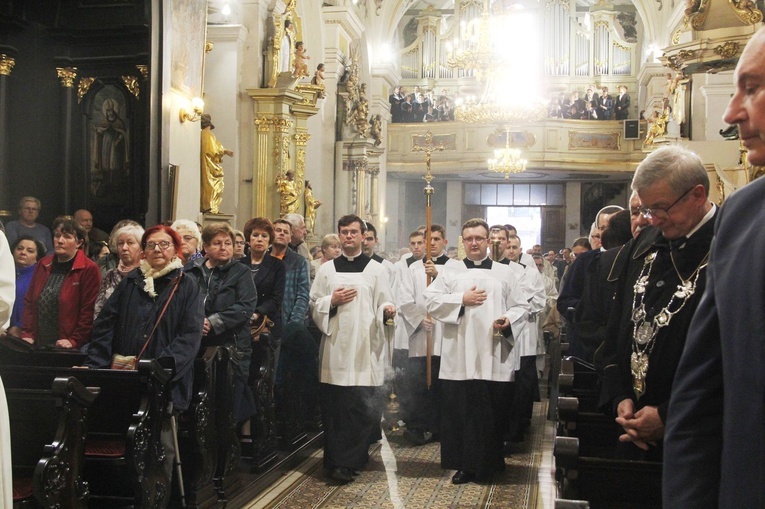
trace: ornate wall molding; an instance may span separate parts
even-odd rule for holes
[[[15,59],[5,54],[0,54],[0,75],[10,75],[12,70],[15,65]]]
[[[123,83],[130,93],[138,99],[140,94],[140,89],[138,80],[135,76],[129,75],[122,75],[121,79]]]
[[[571,131],[569,135],[568,150],[590,150],[613,151],[617,151],[621,150],[620,141],[621,133],[597,133],[591,132]]]
[[[89,90],[95,79],[94,77],[81,77],[78,83],[78,103],[80,103]]]
[[[295,141],[297,146],[306,146],[311,137],[310,133],[304,132],[297,132],[294,136]]]
[[[273,119],[269,117],[263,116],[259,116],[254,119],[254,123],[257,127],[258,132],[264,133],[270,132],[273,123]]]
[[[74,88],[74,82],[76,78],[77,74],[77,67],[67,67],[65,68],[56,68],[57,75],[61,82],[61,86],[65,88]]]
[[[139,64],[135,66],[137,67],[136,68],[139,72],[140,73],[143,80],[147,80],[148,78],[149,73],[148,66],[146,65]]]

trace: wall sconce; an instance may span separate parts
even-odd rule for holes
[[[196,97],[191,100],[191,107],[193,111],[193,114],[188,112],[185,108],[181,108],[179,114],[181,124],[187,121],[194,122],[199,121],[204,110],[204,101],[200,98]]]

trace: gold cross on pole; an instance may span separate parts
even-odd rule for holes
[[[422,145],[415,143],[412,148],[412,152],[425,152],[426,174],[423,178],[427,183],[426,189],[429,187],[433,177],[431,173],[431,156],[434,151],[442,151],[445,149],[444,144],[440,142],[436,145],[433,140],[433,134],[429,129],[425,135],[425,143]],[[426,195],[432,194],[432,192],[429,194],[426,190]]]

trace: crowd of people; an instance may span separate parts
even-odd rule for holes
[[[562,92],[552,97],[548,104],[548,117],[555,118],[586,120],[624,120],[629,118],[630,110],[630,96],[627,92],[627,86],[619,85],[617,95],[611,95],[607,86],[599,87],[589,86],[581,97],[579,91],[574,91],[569,94]]]
[[[445,90],[438,96],[431,90],[422,92],[419,86],[413,86],[413,93],[408,93],[403,86],[395,86],[393,93],[389,95],[390,110],[393,123],[408,123],[454,121],[454,104],[451,98],[447,95]]]
[[[628,210],[608,206],[597,213],[588,236],[557,254],[536,244],[527,254],[513,225],[490,225],[478,218],[466,221],[460,230],[465,259],[450,258],[445,228],[435,224],[410,232],[408,249],[394,263],[379,256],[375,226],[352,214],[338,219],[337,232],[324,237],[313,258],[306,247],[303,217],[292,213],[273,221],[263,217],[250,219],[240,233],[224,222],[201,226],[185,219],[144,229],[132,221],[119,222],[108,236],[95,228],[89,210],[54,219],[52,231],[37,222],[41,203],[28,195],[19,202],[19,220],[9,223],[0,238],[0,273],[7,277],[15,264],[16,284],[0,283],[2,302],[16,301],[12,309],[0,309],[10,321],[7,332],[41,348],[83,350],[88,368],[109,368],[115,354],[151,357],[174,369],[173,403],[177,411],[189,407],[193,361],[203,345],[229,345],[236,353],[235,414],[243,424],[257,409],[249,383],[254,330],[279,336],[285,353],[278,367],[300,361],[304,371],[315,373],[324,431],[324,465],[331,479],[351,483],[368,461],[369,446],[379,439],[387,382],[395,376],[408,441],[414,446],[440,440],[442,468],[455,471],[453,484],[487,479],[505,467],[504,456],[528,429],[534,400],[539,400],[538,378],[544,365],[544,331],[556,332],[565,318],[571,353],[594,363],[602,374],[600,405],[624,430],[614,448],[615,457],[663,462],[665,507],[760,507],[765,497],[761,480],[763,368],[757,357],[762,348],[763,269],[756,263],[741,270],[741,260],[755,260],[763,246],[762,179],[732,195],[721,209],[710,201],[707,171],[699,155],[675,144],[654,150],[640,163],[633,177]],[[725,114],[726,123],[738,124],[751,164],[765,165],[765,76],[765,29],[750,40],[736,69],[737,89]],[[311,343],[309,325],[320,331],[321,340],[309,356],[301,346]]]

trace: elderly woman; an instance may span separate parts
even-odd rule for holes
[[[87,359],[85,365],[92,368],[109,368],[113,354],[128,355],[138,355],[148,339],[148,344],[141,358],[162,360],[164,366],[174,366],[174,383],[171,395],[175,410],[182,411],[187,409],[191,400],[193,383],[193,362],[200,348],[204,318],[203,309],[203,297],[195,278],[183,274],[181,261],[178,255],[181,245],[181,240],[175,231],[165,225],[157,225],[146,230],[141,239],[140,244],[144,257],[137,270],[130,271],[122,279],[103,307],[93,326],[93,339],[89,346]]]
[[[234,415],[237,422],[243,421],[255,413],[254,397],[247,384],[252,348],[249,330],[250,318],[257,304],[257,293],[248,269],[233,257],[235,236],[232,228],[226,222],[208,224],[201,233],[206,256],[190,262],[185,268],[186,273],[195,278],[205,296],[205,314],[202,345],[220,345],[233,347],[235,351],[234,359],[236,370],[236,381],[234,399]]]
[[[45,257],[37,264],[25,298],[24,309],[22,317],[22,339],[39,347],[80,348],[90,340],[92,330],[94,305],[100,283],[100,273],[96,264],[88,258],[82,249],[87,237],[85,230],[74,219],[64,216],[56,219],[53,224],[54,254]]]
[[[115,231],[110,239],[110,244],[114,244],[116,248],[116,252],[119,258],[118,264],[115,268],[108,270],[102,280],[99,290],[94,309],[94,318],[97,318],[104,305],[122,279],[131,271],[138,267],[142,257],[142,251],[141,240],[144,233],[144,229],[137,225],[127,225]]]
[[[21,333],[22,317],[24,306],[24,298],[29,287],[36,264],[45,254],[45,247],[42,242],[28,235],[24,235],[17,238],[11,245],[11,251],[14,261],[16,273],[16,295],[10,322],[10,326],[7,332],[13,336],[19,336]]]
[[[192,221],[183,219],[178,219],[171,226],[178,234],[182,241],[181,249],[179,254],[183,257],[184,264],[203,257],[203,255],[200,251],[199,248],[202,243],[201,233],[198,224]]]
[[[116,232],[126,226],[133,225],[131,226],[143,227],[137,222],[129,219],[125,219],[117,222],[112,229],[109,235],[109,239],[108,243],[110,254],[106,256],[99,258],[96,262],[100,269],[102,278],[104,277],[108,271],[117,267],[120,259],[118,253]],[[140,243],[140,236],[139,238],[139,245]]]

